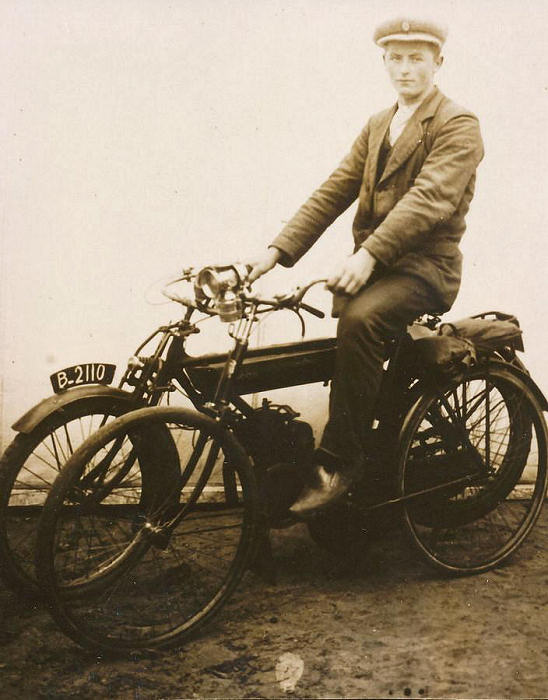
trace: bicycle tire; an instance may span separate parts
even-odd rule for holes
[[[547,431],[542,409],[534,395],[511,366],[499,362],[473,368],[460,383],[449,383],[445,386],[425,393],[418,399],[406,418],[401,432],[398,465],[399,496],[403,498],[404,523],[414,545],[427,561],[446,573],[459,574],[481,573],[499,565],[516,551],[532,529],[541,511],[547,487]]]
[[[78,399],[46,417],[31,432],[18,434],[6,449],[0,460],[0,576],[9,588],[16,592],[36,596],[40,595],[34,571],[35,536],[41,508],[54,481],[64,463],[82,441],[87,437],[105,420],[113,419],[128,411],[132,406],[131,399],[106,396],[93,396]]]
[[[230,433],[206,416],[185,408],[153,407],[128,413],[95,433],[71,457],[51,490],[43,510],[39,531],[37,554],[37,576],[48,597],[52,616],[66,634],[79,644],[96,652],[118,654],[143,649],[171,647],[182,643],[203,627],[229,599],[254,555],[260,518],[259,493],[251,465],[246,454]],[[170,430],[181,464],[177,485],[170,480],[146,499],[141,499],[139,511],[128,514],[121,508],[92,500],[75,503],[74,493],[88,465],[114,440],[126,435],[138,454],[143,474],[151,472],[159,483],[166,450],[151,438],[158,427]],[[227,459],[230,463],[232,475],[237,479],[237,490],[212,485]],[[180,512],[185,516],[175,528],[169,529]],[[147,456],[139,452],[139,444],[146,446]]]

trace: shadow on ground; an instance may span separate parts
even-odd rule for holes
[[[162,698],[219,697],[409,697],[496,698],[545,697],[548,684],[546,669],[548,573],[545,554],[548,541],[548,513],[546,509],[526,543],[507,565],[487,574],[459,579],[444,578],[426,566],[398,531],[376,541],[350,562],[325,553],[312,542],[302,524],[276,533],[273,539],[278,583],[268,584],[249,572],[227,607],[200,637],[182,649],[121,660],[98,658],[87,654],[58,632],[43,607],[0,588],[0,697]],[[294,690],[283,680],[293,673],[296,679]]]

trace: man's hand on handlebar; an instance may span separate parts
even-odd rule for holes
[[[365,248],[360,247],[357,252],[350,256],[341,264],[336,269],[327,282],[327,288],[334,293],[344,293],[352,296],[358,292],[368,280],[373,271],[376,260]]]
[[[280,250],[271,246],[259,259],[248,261],[247,265],[251,267],[251,270],[248,276],[247,281],[251,284],[260,277],[270,271],[278,263],[281,258],[282,254]]]
[[[368,280],[373,271],[376,260],[366,249],[360,247],[357,252],[350,256],[340,265],[336,269],[327,281],[327,288],[334,293],[344,293],[350,295],[356,294]],[[271,270],[281,259],[282,253],[278,248],[270,247],[259,259],[249,261],[247,265],[251,268],[247,280],[250,284]]]

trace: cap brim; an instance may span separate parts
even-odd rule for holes
[[[430,34],[415,32],[409,32],[405,33],[399,33],[385,36],[377,40],[376,43],[378,46],[383,47],[390,41],[405,41],[409,42],[418,41],[435,44],[440,48],[442,47],[442,43],[440,39]]]

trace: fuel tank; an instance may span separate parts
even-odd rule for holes
[[[328,381],[332,378],[334,369],[336,344],[336,338],[321,338],[292,343],[272,345],[248,350],[239,372],[234,381],[234,392],[243,395],[285,387]],[[196,388],[207,395],[214,391],[227,358],[227,353],[202,355],[198,357],[185,357],[182,364]]]

